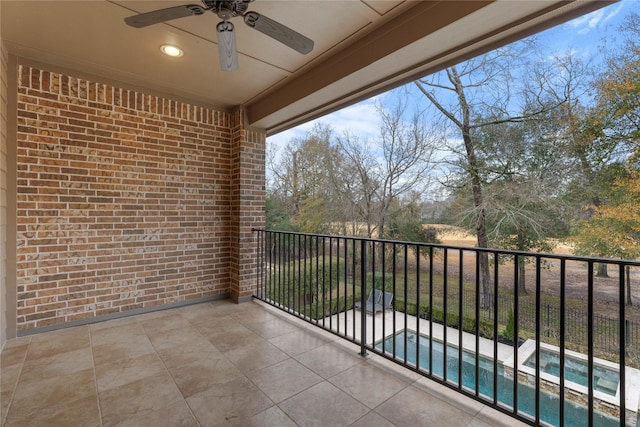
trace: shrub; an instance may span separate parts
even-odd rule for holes
[[[515,320],[513,310],[510,310],[508,314],[507,323],[504,330],[502,334],[503,337],[512,342],[514,341],[515,335]]]
[[[367,292],[370,292],[372,288],[389,292],[393,290],[393,274],[391,273],[377,272],[373,273],[369,272],[366,277],[367,277]]]
[[[324,261],[320,258],[310,258],[310,259],[299,261],[292,261],[291,263],[295,272],[292,278],[291,284],[296,286],[299,284],[312,288],[316,287],[321,288],[324,283],[325,290],[335,289],[340,281],[344,276],[345,266],[344,258],[333,258],[330,262],[327,258]]]
[[[414,315],[426,320],[441,324],[445,324],[444,310],[440,307],[433,307],[430,313],[428,304],[420,304],[419,310],[415,303],[406,301],[396,299],[396,310],[404,312],[410,315]],[[493,335],[493,323],[480,319],[479,324],[478,332],[481,337],[492,339]],[[462,330],[469,333],[476,334],[476,321],[475,317],[467,316],[463,316],[462,321]],[[446,325],[451,327],[460,328],[460,320],[459,313],[455,312],[449,312],[446,317]]]
[[[322,299],[322,292],[328,292],[337,288],[340,280],[344,278],[345,264],[344,258],[334,258],[330,261],[326,258],[323,262],[322,258],[310,258],[305,260],[294,260],[282,265],[278,274],[272,275],[267,275],[266,282],[269,297],[283,304],[289,301],[303,301],[310,303]]]
[[[324,307],[321,300],[305,306],[301,310],[303,315],[308,317],[314,320],[318,320],[353,308],[353,296],[342,296],[332,299],[324,300]]]

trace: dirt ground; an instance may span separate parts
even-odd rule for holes
[[[594,309],[599,314],[614,317],[619,317],[619,279],[618,272],[611,265],[608,278],[594,277]],[[568,302],[573,306],[583,305],[586,310],[588,274],[585,264],[572,261],[568,261],[565,282],[565,294]],[[475,237],[456,227],[434,225],[439,231],[438,237],[443,243],[448,245],[472,247],[476,244]],[[548,295],[560,296],[559,268],[557,263],[551,263],[541,271],[541,293]],[[640,321],[640,271],[631,269],[631,290],[633,306],[625,306],[626,318]],[[513,289],[513,270],[508,268],[500,268],[500,287]],[[526,274],[529,279],[526,287],[530,294],[535,292],[535,285],[534,281],[535,273],[533,266],[528,266]],[[560,241],[552,253],[572,255],[572,247]],[[470,266],[469,271],[473,271],[472,267],[475,263],[474,257],[465,255],[465,264]]]

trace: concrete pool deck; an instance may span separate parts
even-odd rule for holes
[[[372,345],[394,333],[404,330],[406,322],[406,328],[426,336],[430,336],[430,326],[432,330],[432,335],[435,340],[444,342],[445,329],[443,325],[409,315],[399,312],[388,310],[383,313],[379,312],[374,315],[366,312],[366,344]],[[324,320],[325,327],[331,326],[331,330],[337,333],[344,333],[348,336],[359,340],[361,333],[361,312],[357,310],[350,310],[320,320],[319,324]],[[479,337],[479,351],[481,355],[490,358],[494,358],[494,341]],[[462,348],[472,352],[476,352],[476,335],[462,331]],[[513,347],[498,342],[498,361],[503,362],[513,356]],[[446,340],[448,344],[458,347],[460,335],[458,329],[446,327],[447,336]]]

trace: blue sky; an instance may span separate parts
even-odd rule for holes
[[[584,58],[597,58],[601,48],[609,49],[617,46],[621,40],[618,34],[618,29],[625,16],[631,12],[640,13],[640,0],[624,0],[596,11],[541,33],[536,36],[543,46],[548,46],[549,56],[559,55],[571,50]],[[341,136],[346,130],[358,136],[361,140],[377,137],[379,126],[373,100],[369,99],[331,114],[289,130],[267,138],[268,149],[279,149],[295,138],[304,137],[316,122],[330,123],[336,134]],[[380,96],[393,96],[392,92]]]
[[[632,11],[640,12],[640,0],[626,0],[598,10],[541,33],[537,37],[545,45],[549,46],[551,50],[564,51],[568,49],[575,49],[586,57],[593,57],[598,55],[598,48],[616,46],[619,41],[618,30],[625,16]]]

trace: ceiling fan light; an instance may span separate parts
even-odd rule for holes
[[[171,45],[161,45],[160,50],[166,55],[172,57],[179,57],[183,56],[183,51],[179,48],[175,46]]]

